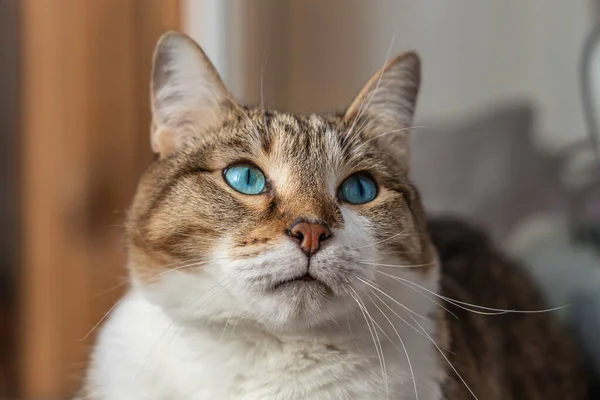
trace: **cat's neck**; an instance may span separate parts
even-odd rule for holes
[[[402,279],[400,270],[389,272],[389,279],[382,280],[367,293],[356,293],[361,307],[349,307],[347,314],[334,317],[316,326],[306,326],[287,329],[273,329],[257,322],[243,313],[235,299],[220,295],[218,302],[198,302],[197,298],[191,298],[188,304],[176,304],[168,311],[154,305],[153,298],[156,294],[139,285],[133,285],[131,296],[147,303],[179,330],[193,334],[197,330],[221,343],[231,340],[256,341],[272,340],[284,343],[315,341],[350,343],[358,340],[373,344],[373,339],[396,342],[399,336],[406,341],[427,341],[440,335],[439,331],[444,329],[440,313],[441,309],[435,296],[439,289],[437,267],[426,276],[411,279],[417,286],[412,286],[391,278],[396,275]],[[207,293],[215,288],[198,286],[198,293]],[[175,288],[180,284],[179,279],[175,278],[172,282]],[[192,307],[199,310],[193,314],[189,312]],[[158,293],[163,296],[166,292],[162,290]],[[164,304],[164,297],[159,302]]]

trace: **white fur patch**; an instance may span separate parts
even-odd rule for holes
[[[348,278],[347,273],[355,274],[374,286],[369,286],[356,279],[347,293],[341,291],[327,301],[302,297],[305,293],[298,287],[277,294],[266,289],[276,280],[297,275],[306,268],[302,254],[291,241],[284,241],[255,258],[241,261],[227,260],[226,242],[207,268],[195,273],[176,271],[166,274],[158,285],[147,287],[138,285],[119,306],[102,329],[93,357],[90,373],[90,390],[94,399],[160,400],[165,398],[180,399],[281,400],[386,399],[415,399],[413,372],[420,399],[440,399],[440,382],[443,377],[439,355],[427,336],[435,337],[435,322],[429,320],[435,305],[413,289],[373,270],[377,266],[361,265],[356,261],[380,259],[376,263],[389,264],[394,262],[379,255],[367,220],[349,209],[342,208],[346,228],[334,234],[335,239],[319,252],[314,266],[325,279]],[[425,276],[409,268],[380,268],[387,274],[412,281],[430,290],[438,290],[436,273]],[[415,313],[414,314],[390,300],[379,289]],[[364,310],[357,305],[352,295],[360,297]],[[374,319],[368,327],[365,317],[367,313]],[[380,354],[385,362],[385,375],[382,371]],[[404,349],[410,358],[412,374]],[[301,302],[295,301],[293,296],[300,296]],[[422,333],[418,324],[429,333]],[[298,307],[309,312],[299,312]]]

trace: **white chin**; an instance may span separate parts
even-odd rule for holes
[[[332,290],[324,284],[317,281],[296,281],[285,283],[269,292],[261,295],[260,305],[253,311],[259,321],[275,330],[300,330],[319,326],[346,312],[345,306],[347,302],[343,299],[334,295]]]

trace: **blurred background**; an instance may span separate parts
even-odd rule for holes
[[[391,55],[405,50],[418,50],[423,61],[423,85],[413,135],[412,172],[430,214],[454,214],[484,227],[502,249],[529,269],[552,306],[573,305],[557,314],[584,346],[592,375],[600,372],[600,233],[600,30],[600,0],[510,0],[479,2],[468,0],[297,0],[0,0],[0,277],[0,399],[66,399],[73,393],[95,334],[95,328],[126,289],[125,254],[122,244],[122,222],[139,176],[153,159],[149,145],[148,85],[152,51],[156,39],[167,29],[184,30],[201,44],[239,101],[258,105],[263,97],[267,107],[302,113],[342,111],[374,71]]]

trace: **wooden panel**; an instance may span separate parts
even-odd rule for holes
[[[124,253],[121,247],[122,220],[134,190],[137,177],[150,160],[149,146],[148,79],[152,47],[159,34],[167,28],[178,28],[179,3],[171,0],[112,0],[92,1],[68,0],[23,0],[21,4],[22,124],[23,231],[21,296],[23,313],[21,382],[23,399],[65,398],[73,391],[93,337],[83,338],[120,295],[123,287],[106,292],[124,277]]]
[[[84,118],[83,102],[69,111],[74,118],[67,118],[68,93],[84,100],[85,87],[84,68],[76,68],[76,63],[81,65],[82,51],[76,52],[73,48],[82,36],[81,26],[69,26],[69,31],[78,33],[72,38],[66,32],[65,21],[68,17],[61,8],[67,1],[51,0],[39,3],[34,0],[26,3],[23,9],[22,31],[23,135],[22,141],[23,177],[23,247],[21,281],[23,297],[23,380],[25,397],[34,399],[59,394],[64,386],[65,370],[61,336],[63,332],[72,327],[64,327],[63,306],[65,302],[61,294],[64,290],[62,279],[68,273],[78,273],[89,268],[87,259],[81,254],[85,248],[79,226],[67,220],[82,222],[83,215],[66,215],[67,210],[78,210],[83,213],[83,192],[85,188],[85,165],[76,155],[83,156],[86,136],[67,129],[84,132],[85,126],[79,121]],[[82,14],[81,3],[74,0],[70,12]],[[80,279],[80,290],[87,283],[85,279]],[[76,158],[68,159],[72,155]]]

